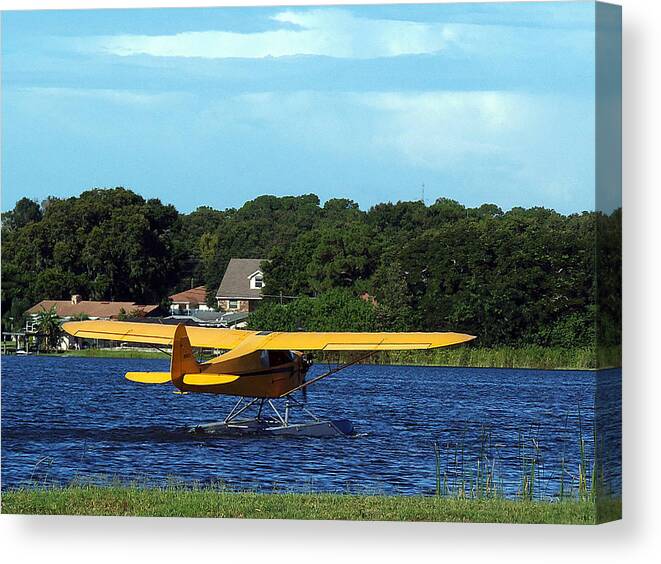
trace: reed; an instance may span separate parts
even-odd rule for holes
[[[581,347],[571,348],[538,346],[534,345],[509,347],[505,346],[489,348],[467,345],[457,347],[440,348],[431,350],[383,351],[372,356],[365,363],[376,364],[436,366],[489,368],[514,368],[582,370],[622,366],[619,348],[600,349],[599,364],[594,347]],[[318,353],[314,356],[321,362],[346,362],[350,355],[338,353]]]
[[[440,460],[440,454],[439,449],[438,442],[434,442],[435,461],[436,465],[436,496],[441,496],[441,483]]]
[[[483,428],[481,433],[479,455],[472,461],[467,454],[463,439],[453,445],[448,442],[443,450],[444,457],[437,441],[434,444],[436,479],[436,495],[460,499],[480,499],[504,497],[501,479],[501,487],[499,491],[496,469],[496,457],[492,455],[491,433]],[[440,461],[445,459],[445,467]]]
[[[567,462],[564,442],[559,468],[546,468],[543,451],[539,438],[539,427],[531,425],[527,432],[517,432],[516,474],[509,476],[510,483],[519,483],[517,497],[521,501],[548,500],[559,501],[571,500],[595,503],[613,498],[613,493],[607,487],[603,465],[603,457],[595,422],[592,431],[593,437],[591,453],[585,437],[585,426],[579,405],[578,412],[578,430],[576,439],[578,444],[578,459],[575,463],[576,472],[572,473]],[[437,441],[433,443],[437,496],[460,499],[504,498],[504,478],[499,473],[501,462],[495,449],[491,432],[483,427],[480,432],[479,445],[474,455],[468,452],[464,435],[454,444],[447,442],[443,450]],[[559,476],[559,491],[548,492],[549,477]],[[565,430],[568,424],[569,414],[565,419]]]

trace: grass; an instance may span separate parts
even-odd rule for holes
[[[46,353],[50,356],[73,357],[98,358],[117,358],[140,359],[168,359],[167,355],[157,350],[131,349],[100,349],[88,348],[90,349],[73,350],[55,353]]]
[[[505,368],[558,369],[570,369],[581,370],[621,366],[620,350],[616,348],[601,349],[598,365],[595,349],[591,347],[579,347],[573,348],[532,346],[486,348],[471,346],[465,346],[416,351],[385,351],[372,356],[372,362],[382,364],[462,367]]]
[[[596,504],[590,501],[570,500],[555,502],[506,500],[501,498],[479,499],[457,499],[443,497],[359,495],[321,493],[261,493],[224,491],[214,488],[142,488],[130,486],[115,486],[105,487],[88,485],[63,487],[7,490],[2,493],[2,512],[20,514],[173,517],[196,517],[392,521],[417,521],[578,524],[596,524],[618,515],[622,504],[616,499],[597,509]]]
[[[519,347],[503,347],[487,348],[464,346],[462,347],[415,351],[385,351],[375,354],[367,362],[375,364],[462,367],[507,368],[552,369],[567,369],[584,370],[597,368],[597,359],[594,349],[590,347],[569,348],[533,346]],[[67,356],[97,358],[128,358],[158,359],[168,358],[165,354],[156,350],[134,349],[90,349],[74,350],[52,354],[59,356]],[[600,349],[600,367],[621,366],[621,361],[619,348]],[[318,362],[343,362],[351,359],[350,354],[320,352],[314,355]]]

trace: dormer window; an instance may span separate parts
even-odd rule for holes
[[[250,289],[262,289],[264,286],[263,278],[263,274],[259,271],[257,271],[250,276]]]

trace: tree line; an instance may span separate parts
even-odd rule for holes
[[[430,205],[418,201],[377,204],[365,212],[349,199],[331,199],[322,204],[317,196],[261,196],[236,209],[201,207],[186,215],[156,199],[146,199],[124,188],[90,190],[70,199],[50,198],[40,204],[24,197],[2,217],[2,328],[19,323],[25,310],[42,299],[66,299],[76,292],[88,299],[162,303],[170,293],[205,283],[210,305],[230,258],[264,258],[265,303],[250,317],[250,327],[268,330],[452,330],[476,334],[483,346],[530,344],[557,346],[584,346],[593,344],[597,330],[616,342],[619,338],[619,270],[610,267],[620,255],[621,212],[606,215],[590,212],[566,215],[544,208],[502,210],[491,203],[472,208],[442,197]],[[613,257],[611,263],[599,266],[595,252],[596,240],[607,250],[599,256]],[[594,274],[600,267],[600,287]]]

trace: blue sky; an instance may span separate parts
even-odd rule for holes
[[[2,16],[2,210],[11,209],[19,197],[71,196],[91,187],[125,186],[188,212],[203,204],[218,208],[236,207],[261,194],[317,194],[323,199],[349,197],[366,209],[377,202],[420,199],[423,183],[427,202],[447,196],[470,206],[493,202],[504,208],[546,206],[565,213],[594,209],[595,8],[593,2],[546,3],[179,9],[4,12]]]

